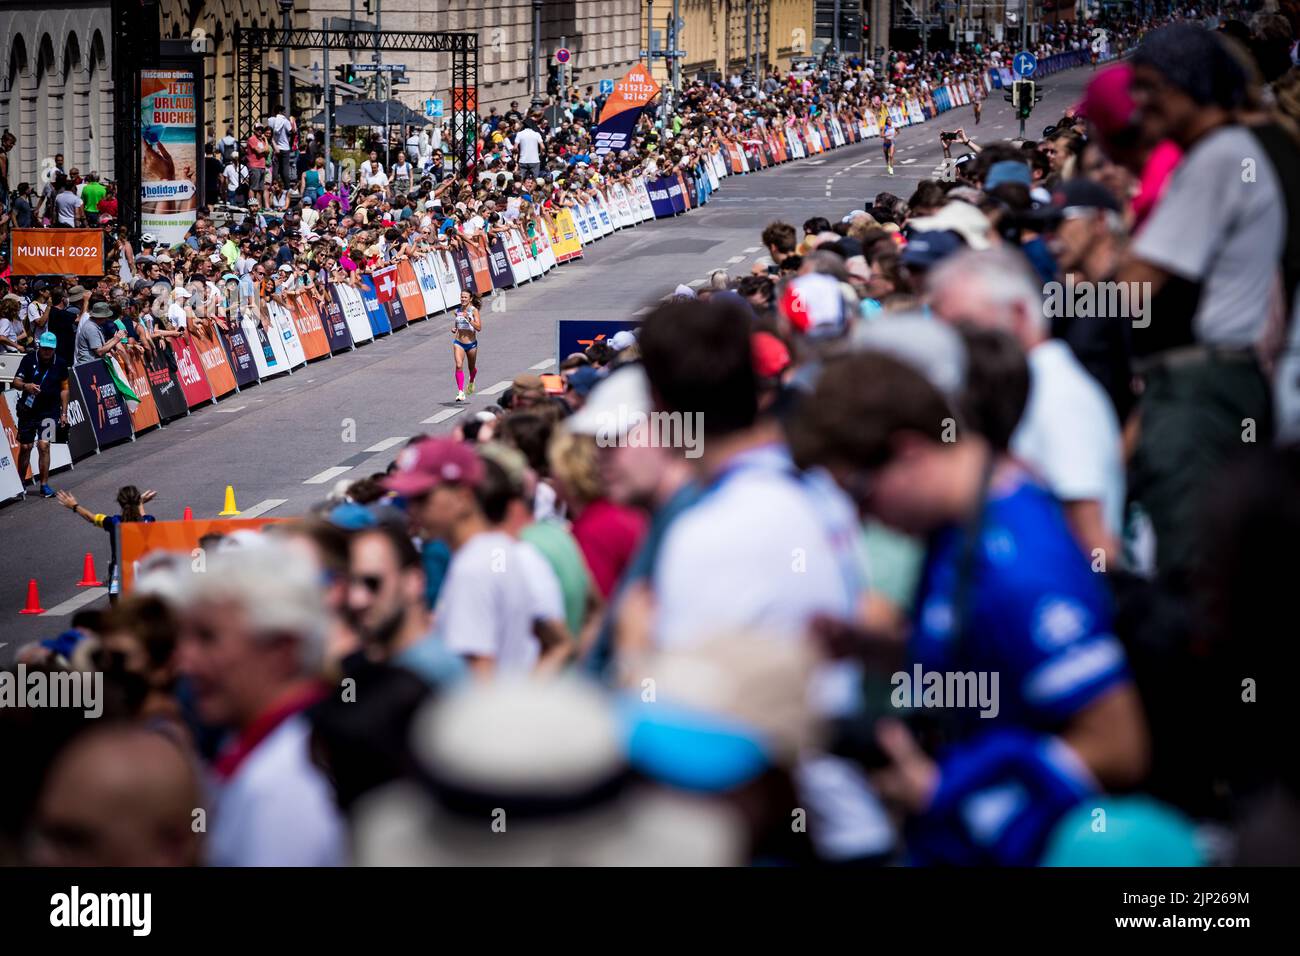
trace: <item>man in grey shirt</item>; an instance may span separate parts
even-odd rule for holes
[[[1170,137],[1185,153],[1148,221],[1138,233],[1116,277],[1122,283],[1141,283],[1149,293],[1148,327],[1135,322],[1133,341],[1146,385],[1139,405],[1140,433],[1131,463],[1130,490],[1150,517],[1156,534],[1156,568],[1177,583],[1183,580],[1198,558],[1196,535],[1205,489],[1225,461],[1252,442],[1261,448],[1270,442],[1273,418],[1270,389],[1254,351],[1274,310],[1282,307],[1281,259],[1286,231],[1285,197],[1278,174],[1253,132],[1235,121],[1234,112],[1244,103],[1249,81],[1220,36],[1189,24],[1175,24],[1150,33],[1134,53],[1132,91],[1148,142]]]
[[[126,334],[118,330],[112,339],[106,341],[99,323],[113,317],[113,309],[105,303],[101,302],[94,305],[89,314],[83,316],[78,324],[75,342],[74,365],[86,364],[105,355],[120,342],[124,340]]]

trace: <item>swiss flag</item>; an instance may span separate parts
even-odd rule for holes
[[[373,272],[378,303],[382,304],[391,301],[396,293],[395,266]]]

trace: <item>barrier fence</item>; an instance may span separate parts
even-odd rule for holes
[[[607,236],[652,220],[675,217],[707,203],[726,177],[750,173],[879,136],[887,116],[898,126],[913,125],[983,97],[1010,82],[1009,70],[990,72],[948,83],[919,96],[788,122],[780,127],[719,140],[686,170],[647,179],[644,175],[593,189],[586,201],[535,215],[531,220],[490,236],[462,237],[462,244],[378,267],[347,284],[319,283],[267,298],[244,276],[237,296],[208,303],[215,320],[201,322],[142,355],[129,350],[125,359],[101,358],[72,369],[66,440],[51,443],[51,472],[135,438],[258,383],[357,348],[458,307],[463,288],[483,297],[539,279],[558,266],[582,258],[584,248]],[[0,445],[0,502],[23,494],[23,483],[17,472],[16,392],[9,390],[0,404],[0,416],[11,455]],[[1038,64],[1040,76],[1089,62],[1089,50],[1048,56]]]

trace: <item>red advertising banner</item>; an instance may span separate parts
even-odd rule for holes
[[[213,395],[207,379],[202,370],[202,366],[196,350],[188,334],[171,338],[170,343],[176,358],[178,378],[188,407],[192,409],[213,399]]]
[[[208,381],[213,397],[219,398],[236,390],[237,382],[218,332],[214,325],[209,324],[205,334],[201,334],[195,329],[190,329],[188,335]]]
[[[397,291],[409,321],[416,321],[427,317],[424,299],[419,280],[412,263],[405,259],[398,263],[397,270]]]
[[[331,354],[328,338],[321,323],[319,313],[306,292],[298,292],[286,297],[291,304],[290,313],[307,359],[311,360]]]
[[[143,357],[135,354],[134,350],[127,349],[127,357],[122,366],[127,382],[140,400],[133,409],[127,402],[133,428],[136,434],[160,424],[160,418],[149,382],[149,374]]]

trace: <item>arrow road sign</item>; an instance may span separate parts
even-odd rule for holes
[[[425,116],[432,118],[442,118],[444,109],[444,101],[439,98],[434,98],[425,100]]]
[[[1021,76],[1026,78],[1032,76],[1036,70],[1037,66],[1037,60],[1035,56],[1028,51],[1021,51],[1014,57],[1013,62],[1015,72]]]
[[[601,95],[608,95],[614,93],[615,83],[613,79],[601,79],[599,87],[599,91]]]

